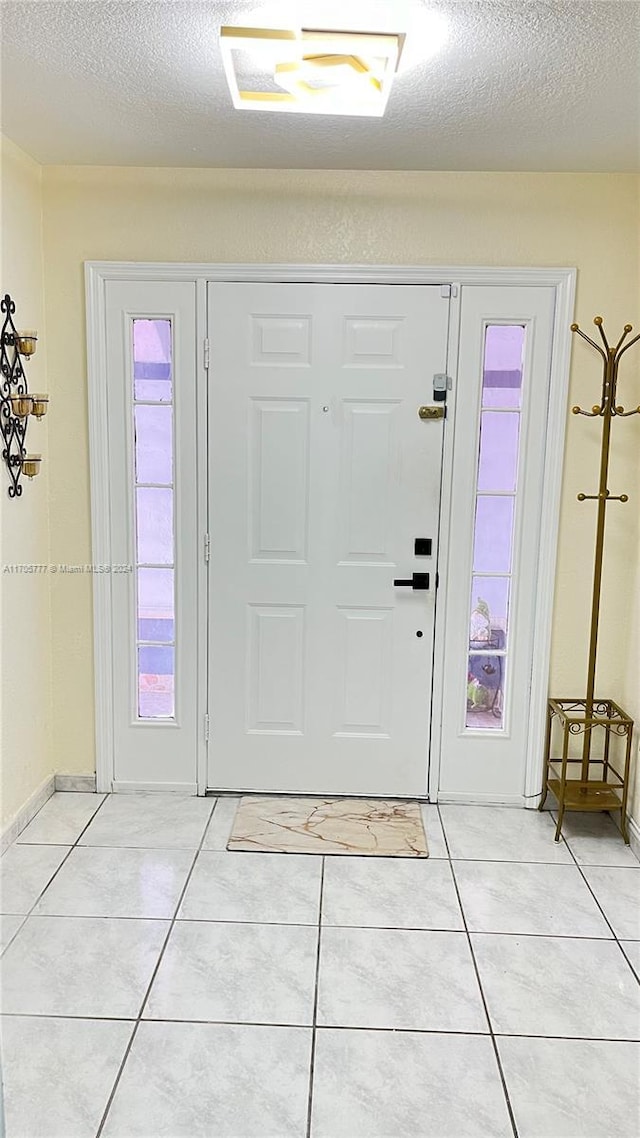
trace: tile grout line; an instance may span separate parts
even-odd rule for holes
[[[34,912],[35,908],[68,860],[74,849],[78,847],[81,838],[109,797],[109,794],[105,794],[102,800],[96,807],[91,816],[81,830],[74,842],[70,844],[65,856],[36,898],[27,914],[2,914],[2,916],[10,915],[23,916],[22,922],[2,950],[0,956],[4,956],[6,952],[24,926],[27,920]],[[12,846],[33,844],[43,845],[47,848],[53,848],[57,845],[66,846],[68,843],[19,843],[15,841]],[[42,809],[48,803],[44,803]],[[39,815],[35,815],[33,821]]]
[[[71,845],[76,845],[100,810],[111,796],[110,792],[96,793],[96,797],[101,797],[101,801],[96,804],[87,820],[81,828],[77,837]],[[18,846],[25,844],[48,845],[65,845],[69,843],[64,841],[58,842],[25,842],[20,840],[22,835],[26,833],[29,827],[25,828],[11,845]],[[30,827],[44,810],[47,805],[50,805],[53,800],[54,795],[44,803],[37,815],[36,814],[29,824]],[[54,792],[57,794],[64,794],[68,792]]]
[[[610,823],[610,827],[618,838],[622,839],[622,848],[632,855],[636,864],[632,866],[609,862],[602,866],[604,868],[635,868],[640,865],[640,859],[635,853],[630,844],[625,842],[620,827],[614,819],[609,810],[597,812],[592,812],[592,816],[601,818],[605,824],[605,829]],[[552,806],[544,811],[549,814],[556,829],[558,811],[558,806]],[[586,812],[578,810],[576,811],[568,810],[564,819],[563,824],[568,821],[569,817],[575,813],[581,816]],[[571,838],[561,834],[563,841],[568,845]],[[577,834],[573,836],[579,839],[582,835],[590,839],[594,836]],[[592,863],[586,863],[589,868]],[[606,814],[606,819],[602,817]],[[597,836],[594,840],[598,841]]]
[[[311,1132],[315,1056],[317,1021],[318,996],[322,927],[322,910],[324,886],[325,856],[322,854],[321,866],[320,887],[317,932],[318,936],[315,973],[311,1044],[307,1114],[305,1135],[310,1138]]]
[[[350,857],[350,859],[372,861],[413,861],[417,860],[414,856],[380,855],[367,855],[363,854],[351,855],[327,853],[319,855],[315,852],[266,850],[229,850],[225,849],[203,848],[203,854],[228,852],[240,855],[258,852],[282,857],[297,856]],[[544,861],[537,859],[532,860],[527,858],[513,859],[448,857],[430,853],[428,859],[419,859],[435,862],[445,862],[450,861],[475,864],[531,865],[542,865],[559,866],[565,868],[574,868],[573,862]],[[156,850],[164,852],[187,851],[192,850],[194,846],[157,846],[92,844],[86,843],[86,849],[136,849]],[[585,868],[591,868],[640,870],[640,866],[616,865],[609,863],[588,863]],[[48,848],[58,845],[67,845],[67,842],[19,842],[15,841],[8,849],[14,846],[39,846]]]
[[[515,1117],[508,1091],[507,1085],[488,1007],[483,988],[464,909],[450,852],[449,843],[439,805],[437,807],[438,815],[449,860],[450,867],[467,939],[469,949],[489,1030],[489,1034],[493,1048],[514,1138],[519,1138]]]
[[[443,1029],[374,1027],[351,1024],[349,1025],[330,1025],[331,1032],[371,1032],[398,1035],[426,1035],[486,1039],[490,1038],[490,1032],[463,1030]],[[264,1021],[212,1020],[175,1018],[171,1019],[158,1017],[142,1021],[153,1024],[181,1024],[189,1026],[267,1027],[281,1030],[307,1032],[310,1025],[285,1023],[276,1023]],[[613,1043],[628,1043],[634,1047],[638,1047],[638,1040],[626,1037],[527,1034],[514,1032],[493,1032],[497,1039],[532,1039],[555,1040],[571,1043],[575,1041]],[[130,1017],[57,1015],[53,1018],[47,1013],[3,1013],[2,1019],[48,1019],[52,1018],[76,1021],[128,1023],[134,1025],[137,1021]]]
[[[218,797],[215,797],[210,815],[205,828],[204,834],[202,839],[201,848],[202,849],[213,820],[215,814],[220,800]],[[216,852],[215,850],[210,852]],[[205,798],[206,801],[206,795]]]
[[[629,965],[639,984],[640,982],[640,966],[636,965],[631,961],[624,948],[624,943],[639,943],[637,942],[622,941],[618,940],[617,943],[623,953],[625,959]]]
[[[628,965],[636,979],[640,979],[636,974],[636,972],[631,962],[628,958],[621,943],[621,939],[618,937],[614,928],[596,894],[584,872],[582,864],[578,861],[567,839],[563,838],[575,865],[595,902],[603,918],[611,932],[613,938],[618,947],[625,962]],[[586,868],[598,868],[629,869],[635,873],[635,867],[606,866],[589,866]]]
[[[195,852],[182,889],[178,897],[173,918],[169,921],[169,926],[157,960],[154,967],[135,1021],[128,1021],[134,1023],[133,1029],[120,1063],[119,1067],[96,1132],[95,1138],[100,1138],[115,1096],[127,1061],[133,1046],[151,990],[157,975],[172,932],[175,926],[180,907],[189,884],[218,801],[216,797],[208,819]]]
[[[336,929],[370,931],[390,931],[466,935],[463,927],[441,927],[361,924],[353,925],[324,923],[323,930]],[[215,924],[252,925],[287,928],[316,928],[316,922],[245,920],[228,918],[200,917],[178,917],[174,919],[179,924]],[[57,919],[80,920],[87,919],[129,921],[166,922],[175,918],[167,915],[162,916],[109,914],[101,913],[48,913],[28,914],[37,917],[49,917]],[[540,933],[486,930],[476,930],[475,935],[482,936],[530,938],[558,940],[566,939],[610,943],[616,936],[601,936],[573,934]],[[1,917],[14,917],[26,920],[25,914],[15,913],[2,913]],[[640,939],[626,937],[623,942],[640,943]],[[156,853],[155,848],[144,847],[145,852]],[[181,853],[194,852],[180,849]]]
[[[195,847],[192,845],[176,846],[163,845],[159,846],[146,844],[147,845],[126,845],[122,844],[114,845],[102,843],[84,843],[81,848],[91,850],[100,850],[104,849],[115,850],[128,850],[132,851],[141,850],[166,853],[179,852],[193,852]],[[22,842],[20,846],[32,847],[37,846],[44,848],[52,848],[56,845],[65,845],[68,843],[32,843]],[[202,852],[206,854],[211,853],[232,852],[227,850],[209,849],[203,849]]]

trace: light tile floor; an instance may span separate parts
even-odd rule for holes
[[[2,1026],[7,1138],[514,1138],[636,1138],[640,1130],[640,867],[607,816],[569,817],[566,842],[554,845],[552,814],[485,807],[423,807],[431,857],[418,860],[226,852],[236,801],[136,795],[55,794],[2,859]]]

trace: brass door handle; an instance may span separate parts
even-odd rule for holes
[[[439,420],[444,418],[446,413],[446,407],[442,405],[424,405],[419,407],[418,412],[419,418],[422,420]]]

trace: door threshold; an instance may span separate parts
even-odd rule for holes
[[[429,804],[429,797],[421,795],[405,795],[393,793],[384,794],[380,793],[360,793],[328,792],[324,793],[300,791],[292,792],[273,790],[261,790],[223,789],[219,790],[207,788],[204,796],[225,797],[270,797],[300,799],[298,798],[333,799],[339,798],[348,799],[378,799],[382,801],[417,802],[423,804]]]

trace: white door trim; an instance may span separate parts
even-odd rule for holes
[[[206,459],[206,388],[203,356],[206,283],[240,281],[333,283],[452,284],[452,313],[450,347],[450,374],[455,374],[460,287],[480,285],[555,287],[556,299],[546,443],[546,476],[542,511],[549,523],[543,527],[539,550],[536,601],[536,628],[531,687],[531,723],[523,804],[536,805],[541,782],[543,742],[551,642],[551,631],[570,358],[570,324],[574,308],[576,269],[474,266],[420,266],[142,263],[90,261],[85,263],[92,531],[92,554],[94,565],[112,563],[109,523],[109,484],[103,473],[108,469],[109,447],[106,387],[105,285],[107,280],[194,281],[197,287],[198,383],[198,423],[203,427],[197,439],[199,474]],[[94,644],[97,790],[111,790],[113,777],[112,604],[110,575],[93,574]],[[442,694],[439,686],[446,635],[442,620],[436,622],[430,797],[435,802],[438,788]],[[206,746],[204,737],[206,642],[204,635],[199,643],[199,715],[203,728],[198,756],[198,791],[203,794],[206,784]],[[451,492],[452,444],[447,440],[444,457],[440,572],[446,572],[448,507]],[[199,494],[198,515],[205,538],[206,489]],[[205,573],[203,558],[198,587],[203,589]],[[159,785],[155,789],[173,789]],[[206,477],[199,484],[206,487]]]

